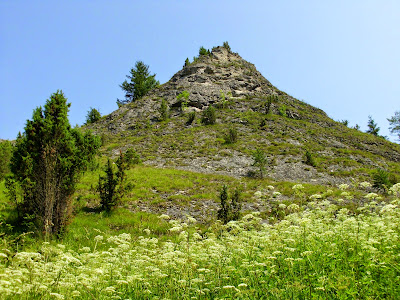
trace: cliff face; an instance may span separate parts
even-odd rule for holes
[[[263,149],[269,158],[268,175],[276,179],[285,180],[333,183],[369,176],[369,172],[377,168],[384,168],[396,173],[400,173],[400,147],[381,138],[352,129],[332,120],[321,110],[296,99],[279,90],[260,74],[254,65],[222,47],[215,47],[209,55],[204,55],[175,74],[168,82],[153,90],[145,97],[135,102],[123,106],[94,124],[87,127],[104,136],[110,145],[103,150],[109,154],[114,154],[129,147],[135,147],[148,164],[188,169],[198,171],[243,176],[253,171],[251,154],[257,148]],[[200,121],[202,112],[211,105],[217,108],[217,124],[209,126],[202,125]],[[160,108],[162,99],[167,101],[170,111],[169,121],[160,122]],[[233,126],[238,133],[238,142],[230,145],[224,141],[227,131]],[[315,158],[318,166],[314,167],[305,164],[304,153],[308,150]],[[182,110],[182,99],[177,96],[184,91],[189,94],[186,109]],[[267,114],[266,103],[269,95],[277,95],[277,101],[272,102]],[[194,112],[198,115],[193,123],[187,124],[188,112]]]

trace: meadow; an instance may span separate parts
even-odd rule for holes
[[[359,205],[351,211],[343,204],[353,196],[347,185],[339,186],[340,194],[329,190],[307,196],[304,202],[282,200],[283,196],[276,185],[254,192],[253,198],[276,204],[266,220],[259,212],[247,213],[238,221],[232,221],[225,225],[218,221],[207,227],[202,226],[190,215],[180,220],[172,219],[167,215],[141,214],[132,219],[132,225],[143,219],[142,226],[132,231],[110,232],[107,226],[96,228],[96,216],[86,219],[89,226],[73,223],[71,232],[79,231],[88,237],[86,242],[66,236],[64,240],[45,242],[19,250],[3,236],[0,252],[0,294],[2,299],[234,299],[397,299],[400,294],[400,208],[400,184],[396,184],[390,190],[389,194],[384,197],[368,192],[358,199]],[[292,183],[293,198],[304,197],[304,186]],[[124,214],[122,210],[114,214],[114,221],[118,220],[119,213]]]

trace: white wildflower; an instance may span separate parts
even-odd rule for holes
[[[297,184],[293,186],[292,189],[295,190],[300,190],[304,189],[304,186],[301,184]]]
[[[379,199],[379,195],[375,193],[370,193],[364,196],[364,197],[368,199],[373,200]]]
[[[94,240],[97,242],[100,242],[105,238],[101,235],[96,235],[98,236],[95,236]]]
[[[103,290],[104,292],[112,294],[116,292],[116,290],[114,286],[111,286],[107,287]]]
[[[344,191],[348,189],[349,187],[349,185],[347,184],[341,184],[337,187],[341,190]]]
[[[81,295],[81,293],[77,290],[75,290],[71,293],[72,297],[80,297]]]
[[[261,198],[263,195],[261,191],[257,191],[254,193],[254,197],[257,199]]]
[[[364,181],[366,182],[362,182],[358,185],[361,187],[367,189],[365,188],[370,188],[372,186],[371,183]]]
[[[165,220],[169,220],[170,218],[170,216],[165,214],[163,214],[159,216],[160,219]]]
[[[396,184],[392,186],[389,190],[389,193],[392,194],[397,197],[400,197],[400,183],[396,183]]]
[[[62,295],[57,293],[52,293],[48,294],[52,297],[54,297],[55,299],[59,299],[62,300],[66,298]]]

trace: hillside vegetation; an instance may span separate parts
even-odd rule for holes
[[[166,83],[151,90],[146,96],[129,101],[119,101],[119,109],[109,115],[101,117],[92,109],[84,127],[73,131],[76,137],[91,137],[86,146],[96,148],[100,136],[102,145],[94,160],[89,154],[69,191],[74,193],[68,199],[68,210],[61,231],[52,236],[38,227],[34,217],[19,210],[24,195],[18,188],[13,196],[7,188],[9,177],[0,182],[0,299],[359,299],[397,299],[400,292],[400,146],[372,134],[363,133],[331,119],[322,111],[279,90],[260,74],[252,64],[244,60],[224,43],[224,47],[214,47],[211,52],[202,47],[199,56],[190,61]],[[104,211],[99,192],[99,183],[104,194],[116,187],[117,198],[112,197],[110,211]],[[31,169],[27,169],[41,180],[47,173]],[[9,158],[13,146],[8,143],[5,147]],[[41,145],[40,137],[36,135],[34,146]],[[20,151],[27,149],[20,143]]]

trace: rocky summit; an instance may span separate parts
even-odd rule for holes
[[[113,155],[130,148],[134,148],[142,158],[145,164],[191,170],[199,172],[224,174],[234,176],[250,176],[258,170],[254,165],[254,152],[258,149],[265,153],[268,159],[266,176],[279,180],[313,182],[323,184],[334,184],[369,178],[373,170],[380,168],[387,170],[395,177],[400,175],[400,146],[384,139],[346,126],[329,118],[325,112],[293,97],[275,87],[257,71],[255,66],[224,47],[215,47],[208,55],[201,55],[192,62],[186,65],[166,83],[151,91],[144,97],[134,102],[122,106],[117,110],[86,127],[102,135],[105,146],[103,151]],[[202,116],[209,106],[215,107],[216,123],[212,125],[202,124]],[[161,104],[164,99],[168,105],[170,117],[163,121],[160,116]],[[237,141],[229,141],[229,132],[237,133]],[[188,122],[189,114],[194,120]],[[180,97],[185,92],[188,98]]]

